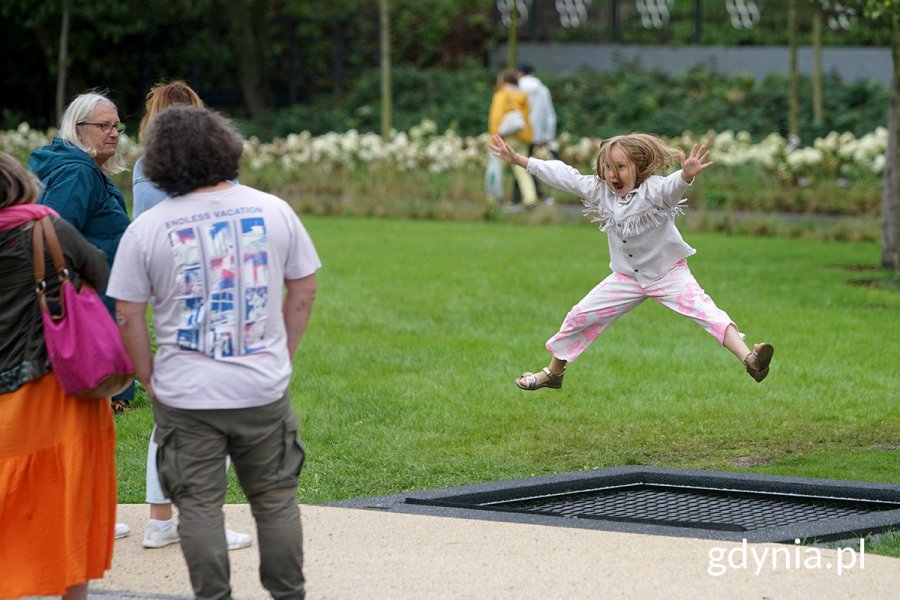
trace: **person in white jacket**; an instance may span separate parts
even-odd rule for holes
[[[744,341],[744,337],[727,314],[718,308],[693,277],[685,259],[697,252],[683,240],[675,224],[675,216],[682,214],[683,194],[698,174],[713,165],[706,147],[694,145],[689,154],[670,148],[656,136],[634,133],[606,139],[601,145],[594,174],[586,175],[560,161],[524,157],[510,147],[498,135],[491,139],[491,152],[505,161],[520,166],[549,185],[582,198],[587,214],[593,213],[608,237],[611,273],[571,309],[559,330],[545,345],[552,356],[549,365],[535,373],[526,372],[514,382],[523,390],[562,387],[566,364],[577,358],[617,319],[651,297],[668,308],[693,320],[742,361],[748,373],[759,383],[767,376],[774,349],[770,343],[758,343],[751,352]],[[667,176],[655,175],[675,162],[677,156],[682,168]]]
[[[529,63],[521,63],[516,70],[519,76],[518,87],[527,94],[529,105],[529,120],[532,126],[533,138],[528,150],[528,157],[532,156],[535,150],[544,146],[557,161],[560,157],[552,145],[556,138],[557,117],[550,91],[547,87],[534,73],[534,68]],[[537,194],[546,204],[553,204],[553,197],[542,193],[539,178],[534,178]],[[514,203],[517,197],[514,193]]]
[[[557,117],[550,92],[546,85],[534,74],[533,67],[526,62],[518,66],[518,87],[528,95],[529,103],[529,117],[533,130],[532,146],[534,147],[548,144],[554,141],[556,137]]]

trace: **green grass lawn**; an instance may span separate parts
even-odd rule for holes
[[[895,290],[848,284],[849,280],[878,275],[848,268],[877,261],[877,245],[705,234],[684,236],[699,252],[689,263],[699,283],[753,341],[769,341],[777,348],[771,374],[761,385],[753,381],[734,357],[694,323],[650,301],[621,319],[569,368],[563,390],[518,391],[512,380],[523,371],[544,367],[549,357],[544,346],[572,305],[609,273],[606,237],[590,225],[524,225],[304,217],[323,262],[313,316],[296,361],[292,390],[308,454],[298,500],[309,503],[628,464],[727,470],[900,483],[900,294]],[[143,503],[145,447],[153,420],[147,405],[117,417],[120,502]],[[232,480],[229,502],[245,500]]]

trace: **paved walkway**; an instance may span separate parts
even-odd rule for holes
[[[738,543],[407,514],[369,510],[301,505],[309,600],[332,599],[426,600],[433,599],[650,599],[707,598],[766,599],[895,598],[900,584],[900,560],[844,550],[769,544],[742,545]],[[147,551],[141,545],[143,524],[147,515],[147,505],[120,505],[118,520],[132,525],[132,536],[117,541],[113,566],[104,579],[91,583],[91,599],[132,598],[191,598],[191,589],[179,546]],[[258,555],[255,546],[231,552],[233,597],[242,600],[269,598],[257,579]],[[226,521],[234,530],[256,533],[248,505],[226,505]]]

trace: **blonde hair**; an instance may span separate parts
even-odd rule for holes
[[[653,135],[640,133],[629,133],[604,140],[601,144],[596,163],[596,173],[599,179],[607,181],[606,172],[615,172],[615,165],[611,158],[610,153],[614,148],[618,148],[631,162],[635,170],[635,187],[639,186],[652,175],[667,168],[678,159],[678,151],[674,148],[670,147],[661,139]]]
[[[0,209],[15,205],[33,203],[37,198],[40,192],[40,184],[37,178],[16,159],[5,152],[0,152]]]
[[[58,137],[66,143],[80,148],[93,158],[96,153],[95,149],[83,143],[78,128],[80,123],[90,119],[97,106],[107,106],[115,109],[116,105],[102,93],[94,91],[78,95],[73,100],[67,107],[61,119]],[[112,175],[127,170],[123,154],[122,145],[118,144],[114,155],[109,158],[100,167],[102,171],[108,175]]]
[[[174,105],[188,105],[202,108],[206,106],[196,92],[184,81],[178,80],[166,83],[158,83],[151,88],[146,97],[145,112],[139,126],[139,139],[144,140],[151,121],[163,110]]]

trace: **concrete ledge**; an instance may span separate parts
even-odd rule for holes
[[[728,75],[746,74],[760,80],[772,74],[785,75],[789,74],[790,50],[785,46],[665,46],[613,44],[519,42],[518,47],[519,61],[532,63],[539,75],[551,73],[570,73],[582,70],[606,72],[619,70],[636,61],[641,68],[675,74],[697,67]],[[822,51],[822,74],[835,74],[843,81],[869,80],[889,87],[892,70],[891,50],[887,47],[824,47]],[[811,77],[814,69],[814,50],[809,45],[798,48],[798,72]],[[503,44],[493,53],[493,63],[498,70],[505,64],[508,49]]]

